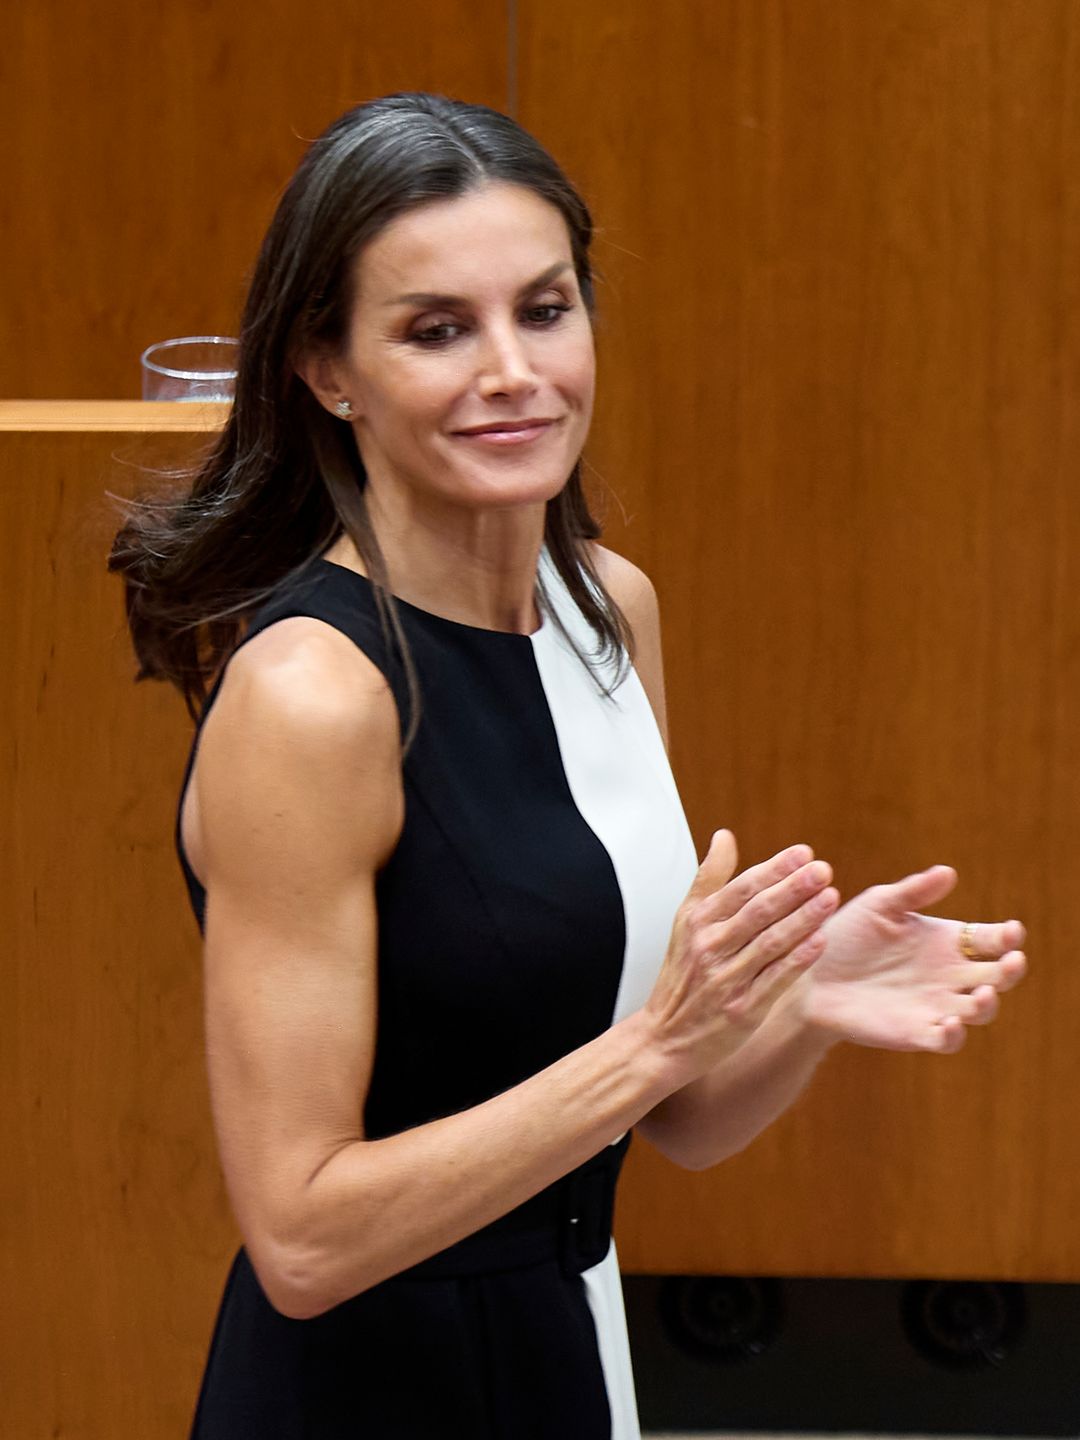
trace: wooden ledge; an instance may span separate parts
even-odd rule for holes
[[[146,433],[195,432],[209,433],[219,429],[224,423],[231,407],[226,402],[148,402],[132,400],[101,401],[97,400],[0,400],[0,431],[42,432],[53,431],[80,432],[91,431]]]

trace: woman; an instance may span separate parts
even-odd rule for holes
[[[610,1221],[615,1180],[632,1126],[685,1166],[707,1166],[742,1147],[799,1094],[822,1055],[840,1038],[900,1049],[953,1050],[1024,971],[1019,924],[962,926],[912,913],[949,892],[954,873],[941,866],[839,905],[828,866],[798,844],[737,877],[733,837],[719,831],[699,869],[666,760],[658,616],[649,581],[597,543],[578,477],[594,391],[588,211],[551,158],[510,120],[484,108],[408,94],[359,106],[315,141],[283,199],[261,252],[243,324],[236,403],[219,443],[186,494],[164,509],[137,509],[116,543],[142,675],[172,679],[202,711],[177,818],[180,854],[205,939],[207,1038],[214,1115],[228,1189],[244,1239],[223,1300],[195,1423],[196,1437],[635,1437],[638,1433]]]

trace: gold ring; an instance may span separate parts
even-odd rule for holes
[[[973,938],[976,927],[975,922],[966,922],[961,925],[958,937],[958,946],[964,957],[970,960],[977,960],[982,958],[973,945]]]

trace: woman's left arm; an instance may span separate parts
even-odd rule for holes
[[[805,1089],[820,1062],[835,1042],[835,1038],[806,1024],[793,997],[801,980],[775,1005],[750,1040],[730,1060],[663,1101],[639,1121],[635,1129],[674,1162],[688,1169],[703,1170],[739,1152],[794,1103]]]
[[[953,869],[938,865],[890,885],[877,885],[855,897],[825,922],[826,947],[818,960],[781,998],[750,1040],[724,1064],[667,1098],[639,1122],[637,1128],[669,1158],[690,1169],[704,1169],[741,1150],[799,1097],[826,1053],[841,1040],[889,1050],[953,1053],[963,1045],[967,1026],[990,1023],[998,1011],[998,994],[1018,983],[1026,971],[1023,927],[1018,921],[963,927],[957,922],[921,915],[918,910],[942,900],[957,882]],[[626,616],[635,640],[634,664],[654,710],[666,746],[667,732],[658,606],[652,584],[635,566],[597,545],[593,552],[600,575]]]
[[[977,925],[967,934],[968,948],[980,958],[971,959],[960,950],[960,923],[917,914],[917,907],[941,900],[955,882],[955,871],[938,865],[891,885],[876,886],[859,894],[825,923],[826,946],[821,956],[779,1000],[750,1041],[728,1061],[663,1101],[638,1123],[638,1130],[675,1162],[692,1169],[708,1168],[742,1149],[799,1097],[824,1055],[840,1040],[887,1050],[954,1054],[964,1043],[967,1026],[988,1024],[998,1012],[998,995],[1019,982],[1026,970],[1023,927],[1018,921]]]

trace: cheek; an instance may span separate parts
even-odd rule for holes
[[[591,328],[581,337],[579,342],[567,357],[566,382],[581,397],[582,401],[591,405],[595,382],[595,353]]]
[[[591,412],[595,385],[595,364],[591,345],[576,356],[564,372],[564,388],[574,396],[586,419]]]
[[[368,381],[357,388],[360,407],[375,431],[405,431],[437,422],[447,406],[448,390],[444,376],[426,371],[423,367],[403,367],[402,372],[384,375],[378,385]]]

